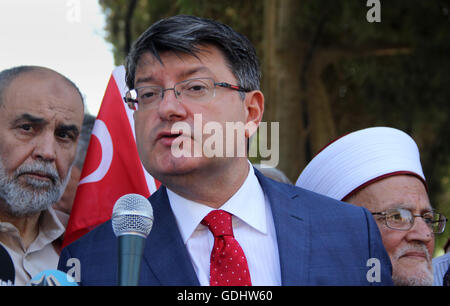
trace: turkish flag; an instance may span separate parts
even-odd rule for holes
[[[119,66],[112,73],[97,117],[93,129],[80,180],[63,242],[63,247],[74,241],[98,225],[110,219],[115,202],[124,194],[135,193],[148,197],[159,188],[160,183],[152,178],[145,170],[139,158],[135,141],[134,124],[132,112],[124,102],[122,98],[127,90],[125,83],[125,70],[123,66]]]

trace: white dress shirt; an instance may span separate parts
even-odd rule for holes
[[[244,251],[247,261],[253,286],[281,286],[281,275],[276,234],[273,222],[272,214],[269,203],[250,164],[248,176],[238,191],[225,203],[219,208],[232,214],[232,221],[234,236]],[[168,197],[184,242],[190,255],[193,266],[201,286],[209,286],[210,256],[214,243],[214,237],[208,228],[200,223],[203,219],[213,208],[184,198],[168,189],[167,190]]]

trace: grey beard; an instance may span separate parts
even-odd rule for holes
[[[400,271],[401,267],[394,267],[392,278],[395,286],[433,286],[433,275],[431,261],[431,256],[428,251],[424,243],[420,242],[414,242],[400,248],[396,250],[394,256],[394,260],[397,261],[404,254],[409,250],[416,250],[421,251],[426,253],[427,259],[427,265],[426,267],[418,265],[414,271],[407,271],[401,270]]]
[[[393,278],[393,282],[395,286],[432,286],[433,284],[433,278],[431,274],[427,274],[429,275],[424,275],[421,277],[411,277],[407,278],[393,275],[392,278]]]
[[[7,212],[12,216],[17,217],[29,216],[48,209],[51,205],[59,200],[63,193],[69,181],[72,168],[71,166],[66,177],[62,182],[55,168],[49,164],[44,162],[37,162],[34,164],[29,164],[20,166],[11,177],[9,177],[2,162],[0,160],[0,198],[4,200]],[[52,177],[51,181],[44,181],[27,177],[25,181],[26,186],[22,183],[18,181],[18,177],[22,174],[28,172],[34,172],[37,171],[45,173]]]

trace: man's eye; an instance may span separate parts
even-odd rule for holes
[[[391,217],[392,219],[397,220],[402,219],[402,215],[398,213],[399,214],[392,214]]]
[[[148,89],[148,90],[140,92],[138,100],[138,103],[142,103],[144,104],[151,103],[157,100],[160,96],[160,92],[159,92],[156,90]]]
[[[31,124],[22,124],[20,125],[19,125],[15,128],[21,133],[26,134],[28,135],[35,132],[36,128]]]
[[[424,214],[423,216],[423,220],[428,224],[432,224],[432,223],[436,222],[436,221],[433,215],[431,214]]]
[[[72,134],[65,131],[61,131],[56,133],[56,136],[62,139],[72,140],[75,139],[74,135],[72,135]]]
[[[200,85],[195,85],[191,86],[187,89],[190,91],[197,91],[206,90],[206,86]]]
[[[31,131],[32,129],[32,125],[28,124],[23,124],[18,127],[21,129],[27,131]]]
[[[147,93],[143,93],[141,97],[142,98],[151,98],[156,95],[154,92],[145,92]]]
[[[182,90],[181,90],[183,94],[188,96],[195,97],[201,96],[207,94],[209,87],[202,83],[189,83],[191,84],[187,84],[184,88],[183,86]]]

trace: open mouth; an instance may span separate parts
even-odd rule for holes
[[[163,132],[162,132],[158,133],[158,134],[156,139],[158,140],[164,138],[175,138],[181,135],[182,133]]]
[[[188,137],[190,136],[182,132],[173,131],[170,132],[161,132],[157,135],[156,140],[156,142],[160,142],[162,144],[166,146],[171,146],[175,140],[176,139],[181,136],[182,137]]]
[[[164,137],[169,138],[176,138],[181,135],[183,135],[181,133],[179,134],[172,134],[164,136]]]

